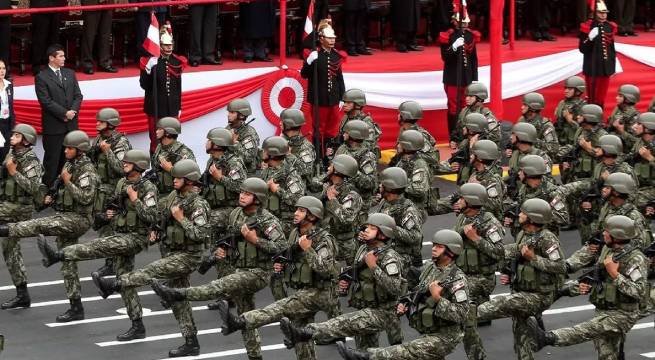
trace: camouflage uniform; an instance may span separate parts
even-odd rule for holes
[[[357,247],[355,240],[356,233],[356,221],[361,210],[363,201],[350,180],[347,180],[336,187],[338,194],[336,198],[332,200],[327,200],[326,194],[327,188],[326,186],[320,198],[324,200],[326,215],[324,222],[336,239],[338,251],[337,254],[337,260],[352,263]]]
[[[639,112],[634,105],[626,104],[619,106],[615,107],[609,117],[607,122],[608,126],[608,133],[619,135],[612,125],[616,120],[622,121],[625,127],[625,132],[632,132],[632,126],[637,120],[639,116]]]
[[[235,247],[237,251],[228,251],[227,258],[223,261],[229,261],[236,268],[235,272],[213,281],[208,284],[184,289],[186,301],[204,301],[218,298],[231,299],[235,302],[238,314],[242,314],[255,309],[254,294],[268,286],[272,271],[271,257],[284,249],[286,242],[282,227],[278,219],[267,210],[262,210],[255,214],[247,215],[241,207],[234,209],[229,216],[228,228],[235,233]],[[258,329],[242,330],[242,335],[248,356],[254,358],[261,357],[261,341]],[[257,245],[253,245],[245,240],[239,231],[244,223],[256,220],[258,225],[254,227],[258,234]]]
[[[566,98],[560,101],[557,106],[554,113],[555,121],[554,125],[558,141],[560,146],[569,145],[576,145],[576,139],[575,134],[579,126],[577,123],[571,124],[564,118],[564,110],[575,108],[581,109],[586,103],[586,101],[580,97],[575,96],[570,98]]]
[[[91,226],[93,201],[99,183],[99,179],[93,164],[86,155],[82,154],[78,158],[68,161],[64,166],[72,175],[70,182],[60,187],[57,193],[53,206],[56,211],[55,215],[9,224],[9,237],[20,238],[35,236],[41,234],[48,236],[57,236],[57,245],[59,249],[77,243],[79,237],[85,233]],[[81,298],[81,287],[77,270],[77,264],[73,261],[64,261],[61,269],[67,296],[71,300]]]
[[[468,319],[464,325],[464,347],[469,359],[485,359],[486,355],[477,329],[476,310],[477,306],[488,301],[495,287],[495,272],[498,268],[498,263],[504,259],[504,249],[503,245],[504,231],[502,225],[491,213],[481,210],[479,213],[470,217],[463,214],[459,215],[453,230],[459,233],[463,239],[464,247],[463,251],[456,260],[457,267],[466,275],[469,301],[471,305]],[[464,226],[473,223],[481,239],[477,241],[470,240],[464,233]]]
[[[607,135],[607,133],[601,126],[595,126],[593,129],[589,130],[580,127],[574,136],[575,140],[575,144],[561,147],[558,153],[560,158],[576,148],[579,150],[577,160],[571,163],[570,175],[563,179],[563,183],[565,183],[585,178],[589,178],[598,162],[596,157],[579,148],[578,141],[581,137],[591,142],[593,148],[598,147],[598,141],[603,135]]]
[[[382,133],[380,126],[375,122],[373,120],[370,114],[359,111],[357,113],[351,116],[350,114],[345,114],[340,123],[338,135],[339,139],[343,139],[344,129],[348,121],[353,120],[359,120],[363,121],[368,124],[371,131],[369,133],[368,139],[365,140],[363,144],[376,155],[376,162],[380,154],[380,150],[378,144],[379,139]]]
[[[569,213],[565,201],[565,197],[557,192],[560,191],[561,187],[542,178],[541,184],[537,188],[532,188],[524,184],[520,189],[516,201],[517,204],[521,204],[528,199],[538,198],[546,201],[551,205],[553,217],[553,221],[546,227],[555,235],[559,235],[559,227],[569,223]],[[520,232],[520,224],[518,224],[518,218],[515,218],[511,229],[512,235],[515,236]]]
[[[655,199],[655,162],[649,162],[639,155],[639,148],[646,147],[651,150],[651,154],[653,154],[653,149],[651,145],[646,143],[642,138],[638,138],[634,144],[628,156],[635,159],[633,166],[639,186],[638,193],[636,197],[636,205],[641,209],[646,208],[647,203]]]
[[[396,360],[441,360],[453,352],[464,336],[464,327],[469,314],[468,295],[470,290],[467,278],[461,270],[453,262],[442,269],[431,262],[425,265],[421,274],[419,286],[424,287],[435,281],[442,282],[454,279],[459,279],[449,287],[444,289],[441,300],[436,304],[430,295],[415,307],[419,310],[413,313],[407,312],[411,326],[417,330],[422,336],[407,343],[383,348],[367,349],[371,360],[391,359]],[[430,311],[432,316],[426,316]]]
[[[356,177],[352,180],[359,193],[362,198],[362,206],[358,220],[358,224],[365,221],[369,210],[374,200],[374,194],[378,191],[377,166],[377,155],[367,147],[352,147],[347,144],[342,144],[335,153],[335,155],[346,154],[352,156],[358,163],[359,167],[359,171]]]
[[[406,286],[402,277],[402,258],[395,250],[389,249],[378,254],[377,266],[372,270],[365,265],[363,258],[371,249],[366,245],[362,245],[357,251],[353,265],[355,269],[357,281],[351,285],[349,305],[358,311],[341,315],[322,323],[312,323],[307,326],[313,333],[313,339],[318,341],[347,336],[354,336],[358,349],[366,349],[372,347],[378,347],[378,332],[393,326],[398,326],[399,320],[395,313],[396,302],[399,296],[404,293]]]
[[[239,154],[243,154],[242,156],[248,175],[253,175],[256,171],[259,164],[259,143],[260,141],[259,136],[255,128],[250,125],[243,124],[237,128],[233,128],[229,123],[225,129],[232,130],[238,135],[235,152]]]
[[[26,148],[16,151],[12,148],[5,159],[12,158],[17,165],[17,172],[13,177],[9,176],[4,168],[0,176],[0,223],[8,223],[24,221],[30,219],[34,210],[34,197],[38,197],[38,191],[43,173],[43,168],[32,148]],[[27,276],[19,242],[19,238],[14,237],[0,238],[2,246],[2,253],[14,285],[19,286],[27,283]]]
[[[287,135],[281,134],[288,142],[290,148],[291,154],[297,158],[299,166],[297,166],[298,173],[301,175],[305,183],[310,183],[315,173],[316,163],[316,152],[313,144],[302,135],[297,135],[290,137],[285,136]]]
[[[563,254],[559,246],[559,239],[547,229],[543,229],[535,233],[527,233],[523,231],[517,236],[516,243],[505,245],[505,259],[509,260],[520,256],[520,249],[523,244],[534,243],[535,259],[529,262],[523,261],[519,262],[516,277],[513,282],[511,294],[495,297],[478,307],[477,312],[478,320],[489,320],[508,317],[512,317],[514,340],[514,348],[519,360],[529,360],[534,359],[531,341],[528,337],[526,321],[528,317],[541,313],[551,305],[554,299],[554,295],[561,285],[562,278],[566,271]]]
[[[511,196],[516,196],[521,189],[524,185],[518,178],[518,173],[520,169],[519,163],[522,158],[527,155],[536,155],[541,157],[544,159],[546,166],[546,173],[543,177],[543,182],[549,181],[554,182],[552,175],[552,160],[547,153],[543,150],[533,146],[530,151],[525,153],[518,150],[519,149],[514,150],[508,164],[508,173],[510,178],[516,176],[517,183],[516,194],[508,194]]]
[[[543,117],[539,114],[536,114],[533,118],[529,119],[523,116],[519,120],[518,122],[524,122],[532,124],[537,130],[537,140],[534,144],[534,146],[544,151],[552,158],[556,157],[559,149],[559,144],[555,128],[550,119]]]
[[[439,151],[436,147],[436,140],[429,131],[415,123],[411,123],[406,129],[401,129],[399,136],[403,131],[410,130],[414,130],[418,131],[422,134],[425,141],[422,149],[417,152],[417,155],[423,159],[429,164],[433,171],[433,173],[443,172],[447,172],[450,170],[441,164]],[[397,166],[401,158],[401,154],[396,154],[390,161],[389,166]]]
[[[426,209],[430,200],[433,177],[432,169],[427,162],[416,154],[411,155],[403,155],[396,166],[402,168],[407,174],[409,183],[405,191],[405,196],[414,202],[416,206],[422,213],[421,223],[423,223],[427,217],[427,211]]]
[[[173,178],[170,172],[166,172],[161,168],[159,159],[163,158],[169,161],[174,165],[179,161],[183,159],[188,159],[195,160],[195,157],[191,149],[184,144],[178,141],[176,141],[171,144],[167,145],[158,144],[152,157],[151,163],[153,170],[158,171],[158,178],[157,182],[158,190],[162,202],[166,197],[166,196],[174,190],[173,185]]]
[[[451,136],[451,140],[459,143],[465,138],[463,132],[466,116],[471,113],[479,113],[485,116],[488,121],[488,129],[490,130],[488,138],[498,144],[500,144],[502,137],[500,124],[490,109],[484,106],[482,102],[478,102],[472,106],[467,106],[461,110],[458,116],[455,130],[452,134],[455,136]]]
[[[337,265],[335,257],[337,249],[334,237],[324,229],[314,228],[306,235],[311,236],[312,246],[307,251],[303,251],[298,247],[297,243],[300,236],[298,228],[294,228],[289,236],[288,243],[291,248],[291,257],[292,265],[286,267],[284,276],[287,286],[296,290],[294,294],[288,297],[277,301],[263,308],[242,313],[246,328],[252,330],[277,321],[284,317],[290,318],[296,326],[304,326],[313,321],[315,314],[319,311],[328,312],[337,300],[333,279]],[[300,360],[311,360],[316,358],[313,342],[302,342],[295,345],[296,357]]]
[[[161,229],[167,234],[163,241],[165,246],[168,251],[166,256],[147,265],[140,269],[123,274],[117,277],[120,284],[120,290],[124,291],[152,283],[153,279],[165,279],[168,284],[173,287],[188,287],[190,274],[196,270],[201,260],[201,254],[204,246],[210,235],[210,228],[209,221],[210,211],[209,206],[199,193],[191,190],[184,195],[175,190],[163,199],[165,212],[161,215],[167,219],[165,223],[166,227]],[[182,335],[186,338],[196,336],[197,330],[194,321],[191,307],[189,301],[180,301],[172,304],[172,311],[180,327]],[[170,209],[176,205],[181,207],[184,213],[184,218],[179,222],[174,219],[170,213]]]

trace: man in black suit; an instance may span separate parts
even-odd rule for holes
[[[370,7],[370,0],[345,0],[343,4],[345,28],[344,34],[345,36],[345,45],[349,56],[368,55],[373,55],[366,47],[367,14]]]
[[[35,13],[31,15],[32,21],[32,72],[36,77],[42,66],[47,64],[48,60],[48,55],[47,50],[50,45],[57,43],[59,39],[60,17],[60,12],[55,12],[51,13]],[[36,8],[64,6],[65,2],[61,0],[29,0],[30,8]]]
[[[420,0],[391,0],[390,4],[390,8],[392,31],[397,51],[401,52],[414,51],[423,51],[422,47],[417,45],[416,40],[416,32],[417,34],[420,18]]]
[[[62,144],[65,136],[68,132],[78,129],[78,115],[83,97],[78,84],[74,71],[63,67],[65,62],[65,55],[63,47],[57,43],[48,47],[48,66],[35,77],[35,91],[42,110],[42,128],[44,152],[44,159],[43,163],[45,170],[42,182],[50,187],[59,174],[65,161]]]
[[[98,68],[104,72],[115,73],[119,71],[112,65],[111,50],[110,52],[113,10],[102,10],[98,11],[83,11],[83,31],[81,47],[82,67],[85,74],[94,74],[93,63],[93,50],[97,45],[98,53]],[[94,5],[111,4],[116,3],[112,0],[81,0],[81,5]]]

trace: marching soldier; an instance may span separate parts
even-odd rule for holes
[[[465,125],[465,120],[468,114],[473,113],[480,113],[488,120],[488,127],[491,131],[489,139],[499,144],[501,140],[501,128],[499,123],[489,108],[484,106],[484,102],[488,97],[488,91],[486,86],[482,83],[475,82],[467,85],[465,92],[465,99],[466,107],[459,112],[455,129],[450,134],[450,146],[452,150],[457,149],[458,145],[464,138],[463,129]]]
[[[582,97],[586,89],[585,83],[583,79],[577,76],[571,76],[564,81],[564,98],[558,104],[554,112],[555,122],[555,129],[560,146],[567,145],[575,145],[575,133],[578,127],[576,119],[569,120],[566,118],[578,112],[586,102]]]
[[[515,198],[523,185],[519,178],[520,166],[520,161],[524,156],[531,155],[537,155],[544,159],[546,166],[546,175],[550,178],[552,169],[552,161],[545,151],[534,146],[537,141],[537,130],[532,124],[519,122],[515,124],[512,129],[511,141],[513,146],[517,151],[512,150],[511,148],[506,150],[506,154],[509,158],[509,164],[508,176],[505,180],[507,184],[507,192],[512,199]]]
[[[231,101],[227,106],[228,116],[228,124],[225,129],[231,130],[237,144],[236,152],[242,155],[243,160],[245,164],[248,175],[252,176],[255,172],[260,161],[259,156],[259,136],[255,128],[249,125],[246,120],[252,113],[251,107],[248,101],[244,99],[238,98]]]
[[[121,209],[109,208],[102,215],[102,220],[108,222],[112,231],[110,236],[103,236],[84,244],[74,244],[56,250],[47,243],[44,238],[39,238],[38,247],[43,256],[43,264],[47,267],[51,266],[58,262],[92,260],[109,256],[115,259],[116,276],[118,277],[133,270],[134,266],[135,255],[148,247],[147,229],[158,220],[157,203],[157,187],[147,179],[142,177],[142,173],[150,167],[149,154],[141,150],[127,150],[122,160],[124,177],[119,180],[113,195]],[[139,297],[135,288],[124,288],[120,293],[133,326],[124,333],[117,336],[117,341],[127,341],[145,338],[146,332],[142,320],[142,309]],[[103,277],[99,272],[94,272],[94,277]]]
[[[8,223],[24,221],[31,219],[34,209],[35,199],[39,199],[39,188],[43,172],[43,168],[33,149],[37,139],[37,131],[32,127],[25,124],[18,124],[13,128],[11,137],[8,141],[11,147],[10,151],[3,161],[0,177],[0,223]],[[19,238],[0,235],[3,256],[17,293],[16,297],[1,304],[0,309],[26,308],[30,307],[31,302],[27,287],[27,276],[20,245]]]
[[[485,359],[486,355],[477,330],[476,307],[488,301],[495,287],[495,271],[504,258],[504,249],[503,245],[504,231],[501,223],[489,212],[485,211],[483,206],[488,200],[487,188],[478,183],[466,183],[459,188],[460,199],[457,201],[460,212],[453,230],[460,234],[463,240],[463,246],[462,253],[456,259],[457,267],[467,276],[469,300],[471,307],[468,320],[464,325],[464,347],[469,359]]]
[[[256,329],[279,320],[283,317],[289,317],[295,326],[304,326],[313,321],[315,314],[319,311],[329,312],[334,302],[338,301],[333,281],[337,265],[335,257],[337,249],[334,237],[326,230],[320,227],[319,223],[325,213],[322,202],[313,196],[304,196],[297,200],[294,218],[294,227],[289,237],[288,244],[288,249],[281,253],[287,257],[288,264],[275,263],[274,268],[278,276],[283,276],[287,285],[297,291],[289,297],[277,301],[261,309],[248,311],[238,316],[230,313],[227,302],[222,302],[220,311],[223,324],[221,334],[226,335],[238,330]],[[297,360],[311,360],[316,359],[314,344],[310,342],[297,343],[295,348]]]
[[[405,171],[409,179],[409,183],[405,191],[406,196],[413,201],[422,214],[421,222],[423,223],[427,217],[427,208],[432,197],[436,196],[432,190],[433,173],[431,168],[424,158],[419,156],[418,152],[424,148],[424,137],[419,131],[413,130],[405,130],[400,135],[397,145],[397,152],[400,156],[399,160],[395,166],[399,167]]]
[[[385,214],[375,213],[368,216],[365,229],[359,232],[356,239],[364,244],[359,247],[352,263],[352,272],[354,276],[351,281],[343,279],[339,281],[339,289],[343,292],[350,292],[349,304],[358,311],[338,316],[322,323],[312,323],[302,327],[292,324],[288,318],[281,318],[280,326],[286,338],[285,344],[289,349],[297,344],[314,340],[321,340],[346,336],[354,336],[358,349],[365,349],[378,346],[378,332],[400,323],[395,311],[396,300],[406,290],[406,284],[402,276],[402,260],[391,244],[394,238],[396,225],[392,217]]]
[[[468,320],[469,306],[469,288],[467,278],[455,263],[463,251],[463,242],[461,237],[457,232],[450,230],[440,230],[433,236],[432,261],[424,266],[420,278],[420,284],[409,294],[417,294],[412,300],[400,302],[396,308],[396,313],[400,315],[407,315],[411,326],[420,333],[421,337],[407,343],[395,345],[384,348],[370,348],[360,351],[347,348],[343,343],[337,343],[339,352],[344,359],[351,360],[382,359],[417,359],[424,360],[443,359],[454,350],[464,336],[464,326]]]
[[[0,225],[0,237],[22,238],[35,236],[41,234],[48,236],[57,236],[57,247],[60,248],[77,243],[78,239],[91,227],[93,200],[99,184],[99,180],[95,167],[86,154],[91,148],[88,136],[83,131],[75,130],[66,134],[63,144],[65,148],[64,153],[67,161],[59,177],[50,193],[45,196],[43,204],[54,206],[55,214],[50,216]],[[67,296],[71,305],[70,309],[56,318],[56,322],[67,322],[84,319],[84,311],[81,299],[81,287],[75,261],[63,261],[61,269]]]
[[[616,61],[616,55],[614,43],[614,38],[617,32],[617,25],[613,22],[607,21],[608,10],[604,1],[600,0],[595,0],[596,2],[594,18],[588,20],[580,25],[579,40],[579,50],[583,55],[583,73],[585,77],[585,81],[588,92],[589,104],[595,104],[603,108],[605,99],[607,93],[610,77],[615,73]]]
[[[213,255],[221,261],[229,261],[237,270],[208,284],[189,288],[188,283],[178,286],[172,284],[164,285],[158,282],[152,284],[154,290],[166,303],[173,303],[195,301],[205,301],[218,298],[234,300],[237,308],[237,313],[241,314],[255,309],[254,294],[268,286],[273,266],[271,257],[285,249],[286,241],[280,221],[263,207],[268,199],[268,185],[260,178],[248,178],[243,182],[239,199],[239,206],[230,213],[227,226],[235,235],[230,249],[218,246]],[[242,334],[247,353],[250,360],[261,359],[261,342],[258,329],[242,329]]]
[[[534,144],[536,147],[543,150],[552,158],[557,156],[559,148],[559,144],[556,131],[550,119],[541,116],[541,112],[545,107],[545,98],[539,93],[529,93],[524,95],[521,110],[522,115],[518,122],[524,122],[532,124],[537,129],[537,140]]]
[[[439,151],[434,138],[426,129],[417,124],[418,120],[422,119],[423,115],[423,111],[421,105],[414,101],[405,101],[399,105],[399,115],[398,119],[400,127],[399,133],[398,142],[404,131],[413,130],[420,132],[424,139],[422,147],[418,150],[418,154],[426,160],[430,166],[436,170],[439,169],[440,158]],[[401,155],[397,153],[390,161],[390,166],[397,166],[397,163],[400,159]]]
[[[482,321],[508,317],[512,318],[512,326],[514,337],[514,348],[519,359],[531,359],[533,351],[527,335],[527,319],[544,311],[552,304],[556,292],[560,287],[566,270],[562,251],[559,244],[559,239],[546,228],[552,219],[552,212],[551,207],[544,199],[529,199],[522,203],[518,221],[522,224],[522,230],[517,237],[515,243],[505,245],[505,260],[511,262],[511,276],[507,274],[501,275],[501,283],[505,285],[511,284],[512,293],[505,295],[499,295],[477,307],[477,319]]]
[[[122,160],[126,152],[132,148],[127,137],[116,130],[121,121],[118,111],[112,108],[104,108],[99,110],[96,116],[96,128],[98,135],[92,143],[92,147],[89,156],[96,166],[100,181],[99,186],[94,203],[94,213],[99,213],[104,212],[109,198],[114,194],[118,180],[124,177]],[[108,258],[103,267],[97,270],[103,276],[114,274],[114,268],[112,259]],[[107,235],[111,227],[103,227],[98,229],[100,238]]]
[[[608,119],[608,129],[610,133],[621,133],[626,130],[632,133],[632,126],[637,120],[639,116],[639,113],[635,106],[640,101],[640,92],[639,88],[631,84],[622,84],[617,91],[616,100],[617,105],[614,109]]]
[[[636,201],[636,205],[641,209],[646,208],[646,214],[650,216],[655,214],[655,211],[649,211],[648,207],[652,208],[653,206],[648,205],[651,201],[655,199],[655,148],[653,145],[655,141],[655,113],[651,112],[647,112],[639,115],[638,122],[635,126],[635,135],[639,136],[636,140],[627,158],[631,160],[638,180],[639,188]]]
[[[174,185],[172,171],[175,164],[181,160],[186,159],[195,160],[195,157],[191,149],[177,139],[181,131],[181,126],[180,121],[172,117],[167,117],[160,119],[157,123],[156,136],[159,143],[156,148],[152,157],[152,169],[158,173],[157,186],[162,201],[165,197],[174,190]]]
[[[303,112],[297,109],[284,109],[280,115],[282,126],[282,130],[281,134],[288,142],[291,154],[300,160],[297,170],[302,177],[305,183],[310,183],[316,171],[316,153],[314,145],[302,134],[302,127],[306,122]]]
[[[346,131],[346,127],[349,122],[353,120],[359,120],[365,122],[369,128],[368,136],[364,140],[364,145],[376,154],[377,158],[381,157],[378,142],[382,132],[379,125],[374,122],[370,114],[363,111],[364,106],[366,106],[366,97],[364,91],[357,89],[350,89],[344,93],[342,101],[344,102],[342,110],[345,114],[340,123],[339,128],[339,132],[337,138],[337,146],[326,147],[326,155],[331,156],[344,141],[344,135]]]
[[[597,149],[599,138],[608,133],[600,126],[603,114],[602,110],[598,105],[592,104],[587,104],[582,107],[582,112],[583,120],[575,136],[577,143],[573,145],[562,147],[559,153],[563,169],[571,169],[571,177],[568,182],[584,178],[589,178],[598,161],[597,160],[597,154],[601,151]]]
[[[210,235],[209,217],[210,213],[209,206],[199,193],[197,187],[201,177],[200,169],[193,159],[185,159],[176,163],[171,172],[174,182],[175,190],[164,197],[164,209],[160,215],[163,219],[157,231],[150,231],[149,242],[163,241],[167,251],[164,257],[149,264],[140,269],[122,274],[115,279],[99,277],[97,273],[92,274],[93,281],[98,288],[101,296],[105,299],[115,292],[121,292],[151,283],[157,279],[165,279],[171,287],[188,287],[190,275],[199,265],[203,248]],[[188,301],[178,301],[171,304],[172,311],[180,327],[185,343],[177,348],[169,351],[169,357],[179,357],[199,354],[199,344],[191,307]]]
[[[468,182],[471,175],[476,170],[470,157],[471,149],[477,142],[488,139],[489,132],[487,119],[481,114],[475,113],[471,113],[466,116],[464,130],[465,139],[459,145],[457,151],[451,154],[451,158],[446,162],[444,162],[442,167],[451,171],[457,172],[457,186]],[[502,168],[496,165],[495,160],[488,164],[489,168],[500,175],[502,175]],[[499,152],[496,145],[495,152]],[[498,153],[498,159],[501,155]]]
[[[568,346],[582,343],[592,340],[600,358],[623,358],[622,345],[627,334],[640,317],[640,309],[645,307],[644,300],[647,296],[648,288],[648,260],[641,251],[631,246],[631,242],[636,233],[633,221],[625,216],[612,216],[606,220],[607,227],[603,234],[604,247],[596,264],[599,275],[592,280],[578,282],[578,290],[580,294],[590,293],[590,300],[596,309],[595,316],[589,320],[574,326],[545,332],[536,325],[533,319],[528,319],[528,331],[536,341],[536,352],[547,345],[554,346]]]

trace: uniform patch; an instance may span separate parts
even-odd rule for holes
[[[255,145],[253,139],[249,137],[250,138],[245,139],[243,143],[244,148],[249,150],[250,149],[254,148]]]
[[[273,239],[271,240],[277,239],[284,236],[282,232],[279,228],[277,224],[273,223],[265,229],[264,233],[267,237],[269,239]]]
[[[454,292],[456,302],[460,303],[468,300],[468,297],[465,290],[461,289],[463,290],[458,290]]]
[[[565,204],[558,198],[560,197],[557,197],[553,199],[550,204],[556,211],[561,211],[563,208],[564,210]]]
[[[147,207],[151,207],[156,205],[157,203],[157,201],[155,199],[155,194],[153,193],[147,193],[145,197],[144,198],[144,202]]]
[[[555,139],[554,140],[553,128],[547,128],[544,132],[544,137],[545,141],[550,142],[554,141]]]
[[[117,158],[117,159],[122,161],[124,157],[125,153],[124,151],[118,151],[120,152],[116,152],[115,154]]]
[[[197,209],[192,215],[192,219],[193,221],[196,225],[201,226],[205,225],[207,222],[205,215],[202,209]]]
[[[308,151],[303,151],[300,155],[300,157],[304,163],[310,163],[314,162],[314,156],[312,152]]]
[[[325,247],[320,248],[317,253],[320,258],[327,258],[329,256],[329,252],[327,248],[327,247],[323,246]]]
[[[490,186],[492,187],[487,188],[487,192],[489,197],[494,198],[498,196],[498,191],[495,186],[495,185]]]
[[[415,182],[422,182],[423,178],[423,172],[425,172],[421,169],[414,171],[413,175],[412,176],[412,181]]]
[[[352,207],[353,202],[353,198],[352,195],[348,194],[343,200],[343,208],[348,208]]]
[[[635,266],[629,270],[627,272],[629,276],[632,281],[638,281],[640,278],[641,280],[642,275],[638,267],[639,266]]]
[[[556,244],[546,250],[546,254],[548,255],[549,259],[555,261],[560,259],[560,254],[558,250],[559,246]]]
[[[294,194],[301,192],[301,188],[299,184],[295,181],[291,180],[293,181],[289,181],[287,185],[290,192]]]
[[[371,163],[372,162],[366,162],[362,168],[363,173],[367,175],[369,175],[375,171],[375,169]]]
[[[430,152],[432,148],[432,146],[426,141],[422,150],[424,152]]]
[[[37,176],[37,172],[35,168],[35,166],[29,167],[31,168],[26,169],[26,175],[28,178],[32,178],[36,176]]]
[[[395,275],[399,273],[399,269],[396,263],[391,263],[386,265],[385,270],[386,271],[388,275]]]
[[[236,169],[232,170],[231,170],[228,175],[231,179],[236,180],[240,179],[241,177],[241,176],[238,170]]]
[[[491,242],[495,244],[496,243],[502,240],[502,237],[499,232],[496,226],[491,226],[487,231],[487,235]]]
[[[88,186],[89,186],[90,182],[89,176],[84,176],[79,179],[80,183],[80,187],[84,188]]]
[[[404,228],[408,230],[409,230],[413,229],[416,224],[413,217],[411,213],[407,213],[409,214],[406,214],[401,223]]]

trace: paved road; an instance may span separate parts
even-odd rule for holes
[[[86,316],[86,320],[77,323],[55,324],[55,316],[66,310],[68,305],[57,267],[46,269],[42,267],[35,239],[24,239],[22,245],[31,284],[32,309],[0,311],[0,330],[7,338],[3,359],[18,360],[41,360],[114,359],[153,360],[166,358],[168,350],[179,345],[182,341],[174,317],[162,308],[157,297],[146,287],[140,289],[143,306],[149,310],[144,320],[149,336],[141,341],[129,343],[115,343],[115,336],[128,328],[129,323],[118,297],[102,301],[88,275],[102,264],[100,260],[79,263]],[[200,333],[201,355],[192,359],[247,359],[240,336],[236,334],[226,337],[219,335],[217,313],[207,310],[204,303],[195,303],[194,316]],[[565,327],[585,320],[593,316],[593,308],[584,297],[560,299],[543,318],[547,328]],[[511,321],[504,319],[480,330],[490,359],[513,359]],[[640,321],[628,336],[626,351],[626,359],[643,359],[649,357],[644,355],[655,351],[653,340],[653,319],[649,317]],[[280,329],[275,325],[261,329],[264,359],[295,359],[294,352],[284,349]],[[592,343],[565,348],[548,348],[537,355],[537,359],[564,359],[591,360],[597,358]],[[456,218],[451,214],[430,218],[424,227],[427,242],[438,228],[451,228]],[[4,265],[0,265],[0,300],[14,296],[14,290]],[[564,231],[561,238],[565,254],[571,254],[579,244],[577,232]],[[137,267],[159,258],[159,250],[154,248],[137,256]],[[318,347],[318,359],[340,359],[334,346]],[[257,306],[264,306],[272,301],[270,290],[266,289],[257,294]],[[443,195],[451,193],[454,187],[452,183],[439,180]],[[195,274],[191,283],[200,284],[213,280],[211,275],[199,276]],[[461,344],[449,359],[462,360],[466,358]],[[416,332],[409,327],[403,318],[406,340],[417,336]],[[505,293],[510,290],[504,286],[497,286],[495,293]],[[89,241],[96,235],[90,231],[81,241]],[[423,248],[424,259],[429,257],[429,244]],[[386,344],[386,336],[381,336],[382,342]],[[649,356],[655,359],[655,352]]]

